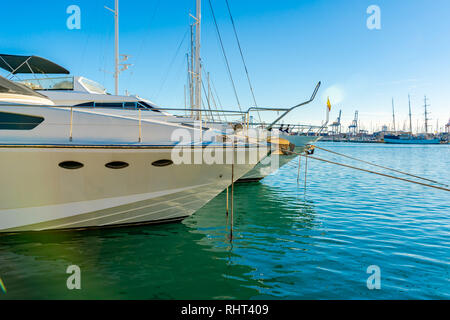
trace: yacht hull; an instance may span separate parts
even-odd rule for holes
[[[157,161],[171,158],[172,148],[154,147],[125,148],[113,147],[53,147],[1,146],[0,151],[0,232],[40,231],[108,227],[136,224],[156,223],[181,220],[191,215],[224,190],[231,182],[232,165],[214,164],[174,164],[162,167],[151,165]],[[234,175],[235,181],[255,166],[247,163],[234,165]],[[83,168],[73,169],[64,169],[58,165],[68,161],[83,163]],[[128,164],[124,169],[109,169],[106,164],[119,161]],[[192,148],[192,153],[201,152],[205,148]],[[230,149],[224,152],[234,152]]]

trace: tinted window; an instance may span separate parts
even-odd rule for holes
[[[38,126],[38,125],[44,121],[43,117],[32,116],[28,115],[11,113],[0,112],[0,130],[31,130]]]

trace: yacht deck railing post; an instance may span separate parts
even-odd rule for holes
[[[73,140],[73,107],[71,107],[70,116],[70,126],[69,141],[72,142]]]
[[[139,143],[143,142],[142,141],[142,124],[141,109],[138,110],[139,116]]]

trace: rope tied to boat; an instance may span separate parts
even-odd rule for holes
[[[416,178],[434,183],[443,186],[448,187],[448,185],[434,180],[422,177],[412,174],[408,173],[398,170],[379,165],[363,160],[356,158],[340,153],[331,150],[316,146],[312,146],[314,151],[314,148],[340,156],[353,160],[357,161],[377,167],[402,174]]]
[[[344,167],[357,170],[382,176],[407,182],[420,185],[437,189],[445,191],[450,191],[450,189],[442,187],[424,183],[407,179],[394,176],[374,171],[360,168],[349,165],[336,162],[324,159],[309,155],[306,152],[305,154],[292,152],[292,154],[298,155],[301,157],[306,157],[306,161],[309,158],[316,160]],[[306,176],[306,171],[305,173],[305,178]],[[305,184],[306,186],[306,182],[305,180]]]
[[[235,137],[233,137],[232,146],[233,156],[231,170],[231,217],[230,232],[230,236],[229,237],[231,242],[233,240],[233,236],[234,218],[234,183],[235,167],[235,163],[234,159],[235,155]]]

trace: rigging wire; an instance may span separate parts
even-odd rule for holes
[[[213,106],[214,104],[214,109],[217,110],[218,110],[217,104],[215,99],[214,96],[214,95],[211,89],[211,85],[209,89],[210,91],[210,97],[212,100]],[[219,121],[222,122],[223,122],[222,117],[220,111],[218,114]],[[222,110],[223,112],[223,109]]]
[[[176,58],[177,58],[181,48],[185,40],[189,30],[187,29],[185,32],[183,37],[181,41],[178,46],[174,56],[173,57],[166,72],[165,72],[163,80],[155,97],[155,100],[157,100],[163,89],[174,63],[175,63]]]
[[[210,85],[210,98],[214,99],[213,100],[214,105],[216,110],[218,110],[216,102],[214,96],[214,92],[211,90],[212,86],[212,80],[210,76],[209,75]],[[205,78],[208,78],[208,76],[206,72],[206,68],[203,63],[203,67],[202,69]],[[223,107],[221,105],[219,106],[224,116],[225,116],[225,115]],[[221,119],[220,113],[218,113],[218,117]],[[206,89],[205,91],[205,95],[207,95],[206,93]],[[227,121],[226,118],[227,117],[225,117],[225,121]]]
[[[249,86],[252,96],[255,108],[259,106],[258,105],[255,96],[253,87],[250,78],[248,70],[243,53],[243,52],[237,32],[234,20],[231,11],[228,0],[225,0],[230,18],[233,28],[235,37],[237,42],[241,57],[244,67],[248,82]],[[260,122],[262,122],[261,119],[260,112],[257,110],[258,117]]]
[[[148,39],[149,41],[150,32],[147,31],[145,37],[142,37],[141,45],[140,46],[136,56],[134,60],[136,65],[137,65],[142,53],[145,44],[149,42]],[[148,26],[148,30],[152,29],[156,14],[157,13],[161,3],[161,0],[158,0],[155,6],[152,14],[150,18],[150,22]],[[127,87],[129,87],[131,81],[134,75],[134,72],[130,72],[129,75],[127,82]]]
[[[207,103],[206,105],[208,106],[209,112],[211,116],[212,121],[214,122],[214,117],[211,107],[209,99],[206,98]],[[208,96],[205,86],[203,81],[202,80],[202,85],[203,91],[206,97]],[[206,111],[205,113],[207,114]]]
[[[213,80],[211,79],[210,79],[213,90],[213,95],[215,94],[221,110],[224,111],[222,103],[221,102],[218,94]],[[223,114],[223,115],[225,119],[226,122],[228,122],[228,120],[225,111]]]
[[[229,77],[232,84],[233,89],[238,106],[240,111],[242,112],[241,104],[240,103],[237,92],[236,88],[232,75],[231,70],[228,59],[226,55],[225,49],[223,43],[219,28],[217,22],[211,0],[208,0],[212,15],[216,30],[221,47],[222,51],[225,61]]]

